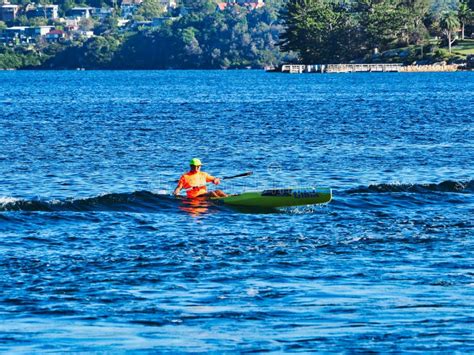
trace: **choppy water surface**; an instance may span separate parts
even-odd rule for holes
[[[156,350],[165,352],[188,351],[388,351],[474,351],[473,316],[474,292],[474,183],[472,171],[474,160],[474,73],[333,75],[283,75],[244,71],[224,72],[174,71],[168,72],[0,72],[0,351],[52,351]],[[205,161],[205,170],[219,177],[253,170],[254,176],[222,183],[222,189],[232,192],[273,187],[306,186],[332,186],[335,200],[325,206],[245,213],[220,205],[205,203],[194,204],[170,198],[174,183],[194,155]]]

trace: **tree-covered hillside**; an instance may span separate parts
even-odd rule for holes
[[[80,19],[78,26],[79,33],[90,30],[95,34],[90,38],[71,35],[60,41],[40,40],[33,44],[0,45],[0,68],[91,69],[185,69],[258,68],[277,66],[283,62],[322,63],[366,62],[427,62],[464,60],[470,52],[470,40],[459,41],[472,33],[474,21],[474,0],[329,0],[281,0],[267,1],[263,7],[255,8],[242,3],[240,7],[234,3],[222,9],[213,0],[183,1],[179,6],[160,16],[157,23],[142,21],[156,16],[158,0],[146,0],[125,25],[117,26],[122,19],[118,3],[107,0],[84,0],[79,4],[95,6],[115,6],[108,16],[102,19],[94,18]],[[58,20],[40,19],[60,31],[65,26]],[[79,3],[72,0],[62,0],[62,11]],[[456,51],[456,43],[462,43],[462,48]],[[7,26],[0,23],[0,31]]]
[[[277,12],[268,7],[251,11],[239,6],[234,6],[224,11],[214,11],[207,13],[191,13],[174,20],[170,19],[164,22],[160,27],[119,34],[111,32],[90,39],[85,42],[65,47],[62,51],[45,61],[43,68],[105,68],[128,69],[203,68],[242,68],[246,67],[259,68],[269,65],[276,65],[282,61],[283,55],[277,46],[281,29],[277,16]]]

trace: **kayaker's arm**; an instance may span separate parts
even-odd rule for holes
[[[206,182],[211,182],[216,185],[218,185],[220,183],[220,179],[212,176],[206,173]]]
[[[178,196],[180,193],[183,187],[183,185],[181,181],[182,180],[180,180],[173,193],[173,195]]]

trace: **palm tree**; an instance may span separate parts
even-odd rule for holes
[[[459,15],[455,12],[449,12],[443,13],[440,23],[442,29],[444,34],[445,34],[448,41],[449,54],[450,52],[451,54],[451,48],[452,42],[453,44],[456,39],[457,38],[453,38],[455,33],[460,30],[460,24],[458,16]]]
[[[459,4],[458,16],[461,24],[461,39],[463,39],[464,41],[465,35],[465,25],[473,22],[474,18],[474,12],[470,9],[468,4],[467,1],[461,1]]]

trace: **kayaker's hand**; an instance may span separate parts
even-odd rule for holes
[[[215,178],[213,182],[216,186],[217,185],[220,184],[220,179],[219,178]]]

